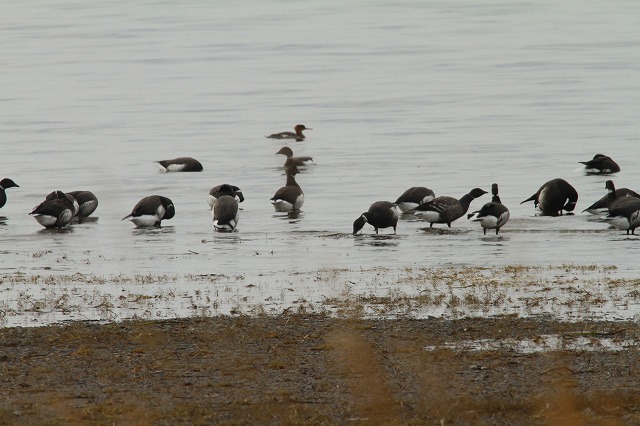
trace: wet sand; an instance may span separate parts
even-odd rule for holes
[[[459,320],[427,319],[367,320],[300,314],[273,316],[232,316],[154,321],[132,321],[104,324],[85,322],[35,328],[5,328],[0,330],[0,362],[1,374],[0,424],[479,424],[640,424],[640,354],[635,344],[616,350],[599,349],[597,341],[637,342],[640,336],[640,325],[630,322],[558,322],[551,319],[521,319],[509,316],[492,319],[467,319]],[[594,342],[540,351],[520,351],[499,341],[541,341],[546,335],[560,335],[569,343],[579,338]],[[496,342],[490,349],[473,350],[464,345],[485,338]]]

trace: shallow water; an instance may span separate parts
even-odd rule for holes
[[[640,190],[640,166],[635,155],[640,125],[636,106],[640,103],[640,6],[634,2],[557,4],[553,2],[410,2],[306,3],[278,1],[241,6],[153,1],[131,2],[28,1],[6,4],[0,18],[2,33],[0,119],[4,143],[2,175],[13,178],[21,187],[8,190],[9,203],[0,210],[1,273],[57,276],[77,273],[105,277],[122,275],[242,275],[245,283],[257,282],[279,294],[278,280],[290,280],[295,288],[296,273],[311,274],[324,269],[370,270],[374,268],[527,265],[614,265],[620,278],[638,275],[639,238],[624,235],[585,213],[556,218],[536,217],[532,204],[519,205],[549,179],[562,176],[579,191],[578,212],[603,196],[606,177],[586,176],[577,164],[602,151],[617,160],[623,170],[613,178],[617,186]],[[511,209],[511,219],[499,235],[482,235],[479,224],[460,218],[451,229],[431,229],[410,217],[402,219],[396,235],[374,236],[368,225],[363,236],[350,236],[351,222],[375,200],[394,200],[409,186],[428,186],[439,195],[461,196],[476,185],[488,191],[492,182],[499,182],[502,201]],[[268,200],[284,182],[283,157],[274,155],[284,143],[264,138],[264,134],[291,129],[297,122],[312,127],[303,143],[288,143],[297,155],[312,155],[317,163],[296,177],[306,194],[303,212],[296,221],[274,212]],[[27,214],[52,190],[93,190],[100,200],[95,219],[60,232],[45,230]],[[206,198],[209,188],[225,181],[241,187],[245,196],[237,233],[214,233]],[[159,229],[141,230],[122,220],[140,198],[155,193],[172,198],[178,214]],[[204,172],[159,174],[152,161],[190,155],[204,163]],[[21,312],[12,292],[5,288],[5,312]],[[472,211],[490,199],[487,195],[471,204]],[[365,283],[353,291],[368,291]]]

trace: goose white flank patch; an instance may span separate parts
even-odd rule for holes
[[[3,178],[0,182],[0,208],[1,208],[6,204],[7,200],[7,196],[5,190],[9,188],[15,187],[19,187],[12,179],[8,178]]]
[[[405,213],[416,208],[421,205],[429,202],[435,199],[435,195],[433,191],[425,187],[411,187],[398,197],[395,203],[402,213]]]
[[[270,200],[274,208],[278,212],[298,212],[304,203],[304,194],[301,188],[295,179],[295,176],[300,172],[296,166],[291,166],[286,170],[287,178],[285,186],[278,189],[274,195]]]
[[[374,227],[376,235],[378,234],[378,230],[385,228],[392,227],[395,235],[399,216],[398,211],[395,204],[387,201],[377,201],[370,206],[367,212],[362,213],[353,223],[353,234],[356,235],[364,226],[367,223]]]
[[[451,227],[451,223],[464,215],[468,211],[471,201],[487,193],[487,192],[479,188],[475,188],[458,200],[449,196],[439,196],[430,202],[420,205],[413,211],[415,215],[430,223],[430,228],[435,223],[442,224],[446,223],[448,227]]]
[[[551,216],[563,215],[562,211],[572,212],[575,208],[578,198],[578,194],[574,187],[564,180],[565,179],[553,179],[547,182],[540,187],[537,192],[527,199],[521,202],[520,204],[530,201],[534,201],[534,207],[538,207],[542,215]]]
[[[46,228],[56,228],[60,229],[70,223],[75,213],[74,204],[63,191],[54,191],[46,197],[45,201],[44,201],[34,208],[31,213],[38,222],[40,224]]]
[[[173,159],[169,160],[165,160],[154,162],[161,172],[199,172],[203,171],[203,167],[201,163],[195,159],[190,157],[180,157]]]
[[[578,162],[585,165],[585,172],[588,174],[603,174],[603,175],[616,173],[620,171],[619,165],[610,157],[603,154],[595,154],[592,160],[586,161],[582,161]]]
[[[221,190],[225,185],[231,187],[234,191],[232,196],[240,203],[244,201],[244,197],[241,189],[237,186],[226,184],[221,184],[223,185],[218,185],[211,188],[207,197],[207,202],[210,208],[213,208],[218,197],[225,195],[230,195]]]
[[[503,205],[498,194],[498,184],[494,183],[492,186],[492,200],[489,202],[483,205],[481,209],[468,215],[468,219],[476,215],[475,221],[479,221],[483,229],[483,234],[486,235],[487,229],[496,229],[496,235],[498,235],[500,228],[506,224],[510,217],[510,213],[507,207]]]
[[[286,155],[287,159],[284,164],[285,168],[295,165],[296,166],[305,166],[313,164],[313,158],[308,156],[302,157],[294,157],[293,152],[291,148],[285,146],[280,149],[275,155]]]
[[[175,212],[175,208],[173,203],[169,198],[157,195],[151,195],[143,198],[135,205],[131,213],[123,218],[122,220],[129,219],[138,227],[150,227],[152,226],[159,227],[162,220],[174,218]]]
[[[294,128],[295,132],[286,131],[272,134],[265,137],[275,139],[292,139],[298,141],[302,141],[305,139],[305,135],[303,133],[304,130],[313,130],[309,128],[302,124],[297,124]]]

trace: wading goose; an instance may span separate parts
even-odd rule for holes
[[[296,166],[305,166],[313,163],[313,157],[294,157],[293,152],[291,148],[285,146],[280,149],[276,154],[277,155],[281,154],[282,155],[286,155],[287,159],[284,164],[284,168],[295,165]]]
[[[420,217],[430,223],[430,228],[435,223],[443,224],[446,223],[450,228],[452,222],[463,216],[467,212],[472,200],[481,196],[487,192],[479,188],[475,188],[458,200],[449,196],[440,196],[429,202],[418,206],[414,211],[414,215]]]
[[[286,185],[277,190],[273,197],[270,200],[274,208],[278,212],[298,212],[304,203],[304,194],[295,179],[295,175],[299,173],[297,166],[292,166],[287,169],[287,178]]]
[[[301,141],[305,139],[305,135],[302,132],[305,130],[313,130],[309,128],[302,124],[299,124],[294,127],[295,133],[287,131],[278,133],[271,134],[266,138],[281,139],[294,139],[297,141]]]
[[[193,158],[189,157],[180,157],[174,159],[168,160],[164,160],[155,162],[161,172],[199,172],[203,170],[203,167],[201,163]]]
[[[235,197],[236,195],[236,191],[232,185],[224,184],[220,186],[217,198],[214,204],[212,212],[214,228],[221,231],[233,231],[236,227],[239,220],[239,211],[238,202]]]
[[[212,209],[215,204],[217,198],[223,195],[231,195],[224,192],[220,190],[224,186],[230,186],[233,190],[233,197],[240,203],[244,201],[244,197],[242,192],[240,188],[236,186],[227,184],[218,185],[211,188],[207,197],[207,202]]]
[[[92,192],[88,191],[72,191],[67,193],[75,198],[79,206],[77,215],[81,221],[81,219],[89,216],[97,209],[98,203],[98,199]]]
[[[606,180],[605,187],[608,193],[583,211],[592,214],[600,214],[608,212],[610,204],[618,198],[631,197],[640,198],[640,194],[627,188],[622,188],[616,189],[613,182],[610,180]]]
[[[596,154],[592,160],[587,161],[583,162],[578,162],[585,165],[585,172],[588,174],[611,174],[619,172],[620,168],[618,164],[612,159],[608,156],[601,154]]]
[[[485,236],[487,229],[496,229],[496,235],[498,235],[500,229],[509,219],[510,214],[508,208],[502,204],[498,192],[498,184],[494,183],[492,186],[492,201],[483,205],[481,209],[468,215],[468,219],[474,216],[472,215],[477,215],[475,221],[479,221],[482,227]]]
[[[162,219],[170,219],[174,217],[175,213],[175,208],[173,202],[168,198],[157,195],[151,195],[143,198],[135,205],[131,213],[123,218],[122,220],[128,219],[134,223],[138,227],[149,227],[153,226],[160,227]]]
[[[357,234],[364,226],[367,223],[374,227],[376,234],[378,234],[378,230],[389,227],[393,227],[394,235],[396,232],[396,228],[399,216],[397,209],[395,204],[387,201],[377,201],[370,206],[367,212],[362,213],[353,223],[353,235]]]
[[[12,187],[19,187],[12,179],[8,178],[5,178],[0,181],[0,208],[1,208],[6,204],[7,200],[7,196],[5,190]]]
[[[45,200],[32,210],[31,215],[43,226],[46,228],[56,228],[60,229],[70,223],[75,213],[74,205],[70,198],[62,191],[54,191],[47,196]]]
[[[616,199],[610,206],[608,214],[603,219],[610,222],[617,230],[626,230],[627,235],[631,233],[631,234],[635,235],[635,230],[640,224],[640,199],[633,197],[624,197]]]
[[[433,191],[425,187],[411,187],[399,196],[395,203],[402,213],[405,213],[416,208],[421,205],[431,201],[435,199],[435,195]]]
[[[574,211],[578,198],[578,194],[574,187],[566,181],[562,179],[552,179],[541,186],[537,192],[527,199],[520,203],[521,204],[530,201],[534,201],[534,207],[538,207],[542,215],[555,216],[562,215],[562,210],[569,212]]]

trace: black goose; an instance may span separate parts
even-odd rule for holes
[[[217,198],[223,195],[230,195],[220,189],[224,186],[230,186],[233,190],[233,197],[240,203],[244,201],[244,197],[242,192],[240,188],[236,186],[227,184],[218,185],[211,188],[207,197],[207,202],[212,209],[215,204]]]
[[[271,134],[266,138],[281,139],[294,139],[299,142],[305,139],[305,135],[302,132],[305,130],[313,130],[309,128],[302,124],[299,124],[294,127],[295,133],[287,131],[278,133]]]
[[[90,191],[72,191],[67,193],[75,198],[79,206],[78,211],[76,215],[81,219],[90,216],[97,208],[98,204],[98,200],[96,196]]]
[[[287,178],[286,185],[278,189],[274,195],[270,200],[272,204],[277,212],[298,212],[304,203],[304,194],[295,179],[295,175],[299,173],[297,166],[292,166],[287,169]]]
[[[7,196],[5,190],[12,187],[19,187],[12,179],[8,178],[3,178],[0,182],[0,208],[1,208],[6,204],[7,200]]]
[[[34,208],[30,214],[43,226],[46,228],[56,228],[60,229],[70,223],[75,213],[75,208],[73,203],[69,197],[62,191],[54,191],[48,195],[44,201]]]
[[[435,195],[433,191],[425,187],[410,187],[402,194],[398,198],[395,203],[402,213],[405,213],[416,208],[421,205],[431,201],[435,199]]]
[[[603,219],[610,222],[617,229],[622,230],[626,230],[627,235],[631,233],[631,234],[635,235],[635,229],[640,226],[640,199],[633,197],[623,197],[615,200],[609,207],[609,212]]]
[[[574,211],[578,198],[578,194],[574,187],[570,185],[567,181],[558,178],[550,180],[541,186],[537,192],[527,199],[520,203],[521,204],[530,201],[534,201],[534,206],[540,209],[542,215],[553,216],[562,215],[562,210],[569,212]]]
[[[483,205],[481,209],[468,215],[468,219],[474,216],[472,215],[477,215],[475,220],[480,222],[482,227],[485,236],[487,229],[496,229],[496,235],[498,235],[500,229],[509,219],[510,214],[508,208],[502,204],[498,192],[498,184],[494,183],[492,186],[492,201]]]
[[[464,215],[468,211],[471,201],[487,193],[487,192],[479,188],[475,188],[465,195],[459,200],[449,196],[440,196],[429,202],[418,206],[414,211],[414,215],[418,216],[429,222],[431,228],[436,223],[446,224],[451,228],[451,223]]]
[[[620,171],[620,167],[611,157],[601,154],[596,154],[592,160],[587,161],[583,162],[578,162],[585,165],[585,172],[588,174],[611,174],[616,173]]]
[[[175,213],[175,208],[173,203],[169,198],[157,195],[151,195],[143,198],[135,205],[131,213],[123,218],[122,220],[129,219],[138,227],[149,227],[153,226],[160,227],[162,219],[170,219],[174,217]]]
[[[236,227],[239,220],[239,213],[238,202],[235,197],[236,195],[236,191],[233,186],[226,184],[221,185],[212,211],[214,228],[221,231],[233,231]]]
[[[287,159],[284,164],[284,168],[295,165],[296,166],[303,166],[308,165],[313,163],[313,157],[294,157],[293,152],[291,148],[285,146],[280,149],[276,154],[277,155],[281,154],[282,155],[286,155]]]
[[[195,159],[190,157],[181,157],[169,160],[165,160],[154,162],[159,167],[160,171],[165,172],[198,172],[203,171],[203,167],[201,163]]]
[[[616,189],[614,184],[611,180],[607,180],[605,186],[608,192],[601,198],[583,211],[584,212],[588,212],[592,214],[599,214],[606,213],[609,209],[609,205],[618,198],[631,197],[640,198],[640,194],[627,188],[622,188]]]
[[[395,204],[387,201],[377,201],[370,206],[367,212],[362,213],[353,223],[353,235],[357,234],[364,226],[367,223],[374,227],[376,234],[378,234],[378,230],[383,228],[392,227],[395,235],[399,215]]]

